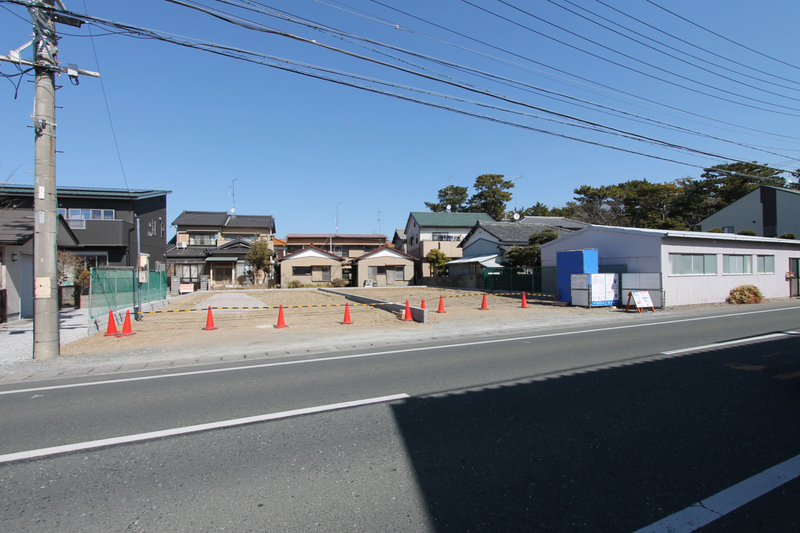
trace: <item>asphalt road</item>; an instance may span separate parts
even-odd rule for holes
[[[408,398],[183,435],[0,463],[0,530],[11,531],[637,531],[800,454],[800,335],[783,333],[800,330],[800,306],[790,304],[668,319],[653,318],[585,331],[575,328],[492,338],[474,338],[376,351],[312,355],[242,364],[0,387],[0,457],[26,451],[399,394]],[[794,479],[708,524],[702,531],[800,531],[800,480]],[[665,352],[730,341],[734,344],[674,354]],[[756,342],[737,343],[767,334],[774,335]]]

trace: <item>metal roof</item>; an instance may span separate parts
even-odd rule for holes
[[[172,191],[164,190],[138,189],[122,189],[75,187],[61,186],[57,185],[56,190],[57,196],[62,197],[80,197],[103,198],[125,199],[136,200],[171,194]],[[34,190],[34,185],[5,185],[0,187],[0,196],[33,196]]]

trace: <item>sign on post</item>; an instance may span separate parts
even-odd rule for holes
[[[640,313],[643,308],[645,309],[650,308],[654,313],[655,311],[650,295],[648,291],[630,291],[628,295],[628,300],[626,306],[626,313],[630,306],[632,297],[638,312]]]

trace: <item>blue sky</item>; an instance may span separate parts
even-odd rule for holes
[[[278,234],[334,232],[347,233],[392,233],[447,185],[471,186],[478,175],[490,173],[519,176],[510,208],[543,203],[554,208],[571,200],[576,186],[612,184],[634,179],[662,182],[701,174],[701,168],[734,160],[757,161],[786,170],[800,167],[800,82],[800,45],[796,39],[797,3],[724,0],[655,2],[703,28],[677,18],[645,0],[558,0],[533,2],[486,0],[380,0],[270,0],[260,4],[349,34],[345,38],[213,0],[192,1],[304,39],[254,31],[163,0],[64,0],[69,10],[174,36],[206,41],[395,84],[395,88],[359,80],[364,85],[515,124],[503,124],[169,43],[109,33],[107,25],[76,28],[60,25],[59,61],[102,72],[102,81],[85,76],[76,87],[63,75],[57,95],[57,183],[72,186],[169,190],[168,217],[172,221],[184,210],[230,210],[235,197],[236,213],[275,216]],[[14,99],[15,85],[0,79],[0,179],[19,184],[33,184],[32,85],[25,76]],[[32,26],[24,7],[0,1],[1,55],[29,41]],[[690,148],[687,152],[527,116],[519,112],[565,121],[579,120]],[[650,45],[718,73],[705,72],[577,17],[557,6],[566,7],[642,41],[648,37],[674,48],[646,40]],[[545,97],[539,89],[560,93],[579,106]],[[554,133],[615,146],[629,152],[558,137]],[[400,67],[405,71],[350,56],[323,45]],[[701,136],[653,124],[654,120],[689,130]],[[15,74],[16,67],[0,62],[0,73]],[[385,48],[383,44],[414,52],[416,56]],[[351,36],[366,37],[380,44],[366,44]]]

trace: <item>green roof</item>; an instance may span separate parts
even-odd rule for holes
[[[436,212],[411,212],[410,216],[414,218],[418,226],[455,227],[469,227],[473,226],[479,221],[494,221],[492,217],[485,213],[458,213]]]

